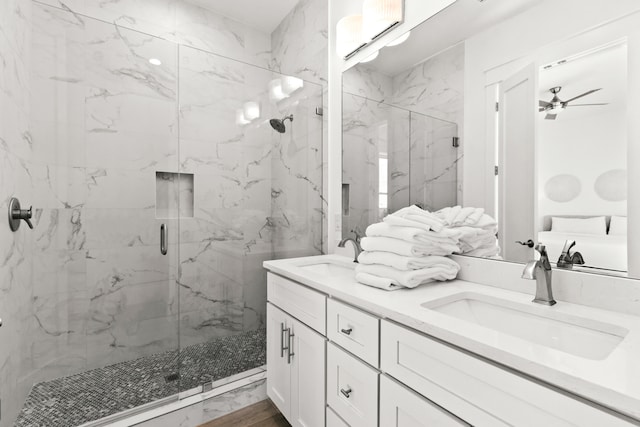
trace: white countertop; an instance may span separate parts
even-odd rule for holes
[[[592,360],[570,354],[508,335],[425,308],[421,304],[462,292],[474,292],[521,304],[531,304],[532,295],[460,280],[441,283],[426,284],[414,289],[403,289],[390,292],[359,284],[349,275],[329,277],[300,268],[306,265],[329,262],[349,266],[353,265],[352,260],[339,255],[326,255],[264,262],[264,267],[271,272],[287,277],[326,294],[384,318],[389,319],[469,351],[634,418],[640,421],[640,317],[560,301],[556,306],[539,308],[621,326],[630,332],[605,360]]]

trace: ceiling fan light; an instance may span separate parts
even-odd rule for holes
[[[402,21],[403,15],[403,0],[364,0],[363,7],[363,20],[362,24],[363,36],[366,41],[372,40],[391,26],[398,22]]]
[[[363,17],[360,15],[349,15],[339,20],[336,27],[336,50],[339,56],[344,57],[360,47],[363,43],[362,35],[363,21]]]

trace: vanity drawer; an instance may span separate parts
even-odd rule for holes
[[[329,427],[349,427],[349,425],[342,420],[330,407],[326,407],[326,426]]]
[[[326,295],[306,287],[293,281],[268,272],[267,279],[267,300],[323,335],[326,335]]]
[[[344,420],[352,427],[369,427],[378,425],[378,372],[363,363],[331,342],[327,349],[327,404]]]
[[[430,400],[474,426],[503,426],[507,425],[528,426],[628,426],[632,424],[552,389],[531,381],[436,340],[386,321],[381,321],[381,370],[415,390]]]
[[[411,390],[382,374],[380,380],[380,426],[389,427],[416,427],[420,426],[441,427],[453,427],[470,426],[468,424]]]
[[[360,358],[374,367],[379,367],[379,319],[376,317],[344,304],[332,299],[327,299],[327,336],[329,339]]]

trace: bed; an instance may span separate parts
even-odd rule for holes
[[[586,267],[620,271],[627,271],[627,251],[626,218],[622,217],[603,216],[599,217],[555,215],[544,216],[543,225],[543,230],[538,233],[538,241],[546,246],[549,258],[553,262],[557,262],[566,240],[573,240],[577,243],[572,250],[580,252],[584,259]],[[556,223],[562,222],[562,226],[554,226],[552,218],[559,218]],[[590,226],[581,225],[586,219],[590,220]],[[593,228],[594,222],[599,225]],[[595,220],[595,218],[604,218],[601,220]]]

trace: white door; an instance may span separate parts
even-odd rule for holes
[[[380,378],[380,426],[391,427],[452,427],[469,426],[456,417],[414,392],[399,384],[383,375]]]
[[[499,106],[499,239],[503,257],[508,261],[525,262],[533,258],[533,249],[514,243],[518,241],[536,240],[536,214],[537,200],[535,179],[536,161],[536,124],[538,111],[536,95],[537,81],[537,73],[535,64],[531,64],[506,80],[500,85]]]
[[[286,314],[271,304],[267,302],[267,394],[285,417],[289,420],[291,419],[291,390],[290,383],[291,373],[286,347],[288,343],[288,330],[292,322]]]
[[[293,427],[325,427],[325,376],[326,342],[325,338],[297,320],[292,320],[290,345],[293,351],[290,358],[291,368],[291,422]]]

